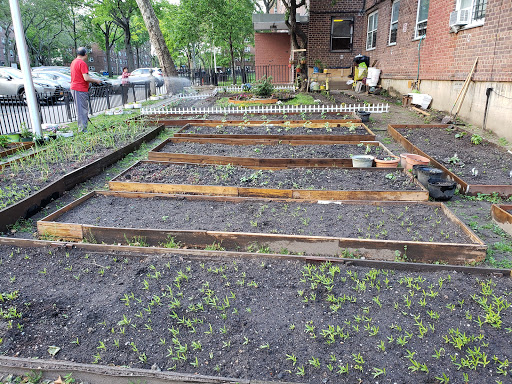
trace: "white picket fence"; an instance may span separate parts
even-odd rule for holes
[[[223,87],[219,86],[215,89],[220,92],[242,92],[243,90],[243,85],[231,85],[233,86],[229,86]],[[294,91],[296,87],[292,84],[284,84],[278,85],[280,84],[275,84],[273,89],[284,90],[289,90]]]
[[[280,113],[284,114],[291,113],[350,113],[358,111],[364,111],[372,113],[385,113],[389,112],[389,104],[382,104],[380,103],[367,105],[363,104],[318,105],[280,105],[258,106],[240,108],[230,107],[179,108],[171,108],[164,106],[156,108],[152,107],[144,108],[141,109],[141,115],[169,114],[192,115],[205,115],[240,114],[259,114]]]

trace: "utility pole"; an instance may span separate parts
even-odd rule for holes
[[[35,137],[42,137],[41,122],[35,88],[33,82],[27,46],[21,18],[21,13],[18,0],[9,0],[13,25],[20,64],[24,79],[26,100],[31,120],[33,133]]]

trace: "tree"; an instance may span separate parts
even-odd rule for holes
[[[263,5],[265,9],[265,13],[270,13],[270,10],[276,5],[276,1],[278,0],[262,0]]]
[[[154,48],[164,75],[164,77],[168,91],[174,90],[170,77],[178,75],[173,60],[171,56],[160,27],[159,22],[152,6],[150,0],[136,0],[148,32],[151,43]]]
[[[20,4],[22,20],[27,44],[32,58],[32,62],[37,65],[47,65],[52,64],[55,53],[65,48],[70,46],[69,36],[65,35],[66,23],[70,21],[66,16],[67,10],[59,0],[32,0],[29,2],[23,2]]]
[[[124,44],[127,55],[128,66],[131,70],[135,68],[133,50],[131,40],[132,37],[131,32],[131,22],[132,16],[136,14],[138,11],[137,3],[133,0],[95,0],[90,2],[90,5],[99,12],[104,15],[108,15],[116,25],[122,29],[124,34]]]
[[[9,49],[11,38],[10,40],[10,35],[12,31],[12,21],[10,7],[8,1],[2,1],[0,4],[0,26],[4,31],[5,35],[4,52],[5,61],[4,65],[10,66],[10,54]]]
[[[251,0],[215,0],[208,3],[211,3],[213,24],[214,38],[217,45],[222,45],[228,50],[231,60],[231,64],[233,80],[233,84],[236,84],[236,77],[235,56],[237,51],[244,48],[246,39],[252,37],[254,32],[252,24],[252,14],[255,9],[255,3]]]

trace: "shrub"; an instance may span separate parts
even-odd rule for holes
[[[272,78],[270,75],[269,77],[263,76],[262,78],[254,83],[252,88],[255,95],[263,97],[267,97],[271,95],[274,91],[274,87],[272,83]]]

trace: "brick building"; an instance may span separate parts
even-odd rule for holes
[[[510,2],[498,0],[367,0],[365,12],[365,41],[364,54],[377,61],[376,67],[382,70],[381,81],[383,87],[396,94],[411,92],[409,85],[419,79],[419,91],[433,96],[432,107],[449,112],[477,56],[478,63],[459,115],[470,123],[490,129],[512,141],[512,128],[509,123],[512,118],[512,10]],[[485,124],[484,117],[487,113]]]
[[[101,73],[108,71],[106,52],[101,49],[98,44],[92,43],[90,48],[88,60],[89,70]],[[134,61],[136,68],[131,68],[128,70],[132,71],[137,68],[152,67],[152,59],[150,45],[148,42],[137,50],[133,47],[134,55]],[[110,58],[112,71],[115,76],[121,74],[123,67],[128,65],[127,53],[124,49],[118,52],[112,52]]]

